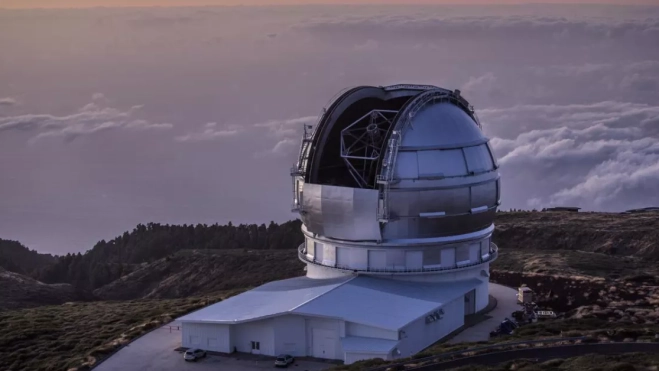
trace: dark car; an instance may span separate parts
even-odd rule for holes
[[[289,367],[287,366],[294,362],[294,358],[290,355],[280,355],[276,358],[275,363],[275,367]]]
[[[519,326],[515,321],[508,319],[510,318],[505,318],[500,324],[494,331],[490,332],[490,337],[494,337],[502,335],[510,335],[514,333],[514,330],[518,328]]]

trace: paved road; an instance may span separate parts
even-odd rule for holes
[[[209,370],[246,371],[268,369],[273,369],[273,359],[269,357],[260,357],[260,359],[239,359],[234,356],[229,357],[209,355],[198,362],[185,362],[181,353],[173,350],[181,346],[181,333],[177,330],[170,330],[164,326],[143,336],[122,349],[96,367],[94,371],[162,371]],[[294,369],[300,370],[317,371],[329,368],[332,364],[302,360],[296,360]],[[166,326],[179,326],[179,323],[171,323]]]
[[[513,311],[521,309],[516,303],[517,299],[516,295],[517,291],[511,288],[493,283],[489,283],[489,293],[497,299],[497,307],[488,314],[491,318],[466,329],[449,340],[448,343],[452,344],[464,342],[470,342],[485,341],[489,340],[489,335],[490,331],[494,330],[503,319],[510,316]]]

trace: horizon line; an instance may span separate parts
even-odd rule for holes
[[[523,1],[495,3],[485,1],[481,2],[463,3],[458,2],[444,3],[430,3],[425,0],[410,3],[403,0],[394,1],[381,4],[350,1],[339,2],[333,3],[329,2],[305,3],[294,0],[281,3],[259,4],[214,4],[174,5],[146,5],[142,4],[130,5],[94,5],[72,6],[38,6],[32,7],[23,5],[13,6],[0,6],[0,10],[67,10],[90,9],[124,9],[155,8],[252,8],[279,7],[351,6],[376,7],[397,6],[415,6],[438,7],[446,6],[469,7],[481,6],[488,7],[527,6],[604,6],[627,7],[655,7],[659,8],[659,4],[646,3],[640,2],[623,4],[610,2],[581,2],[575,3],[568,0],[562,0],[565,2],[527,2]]]

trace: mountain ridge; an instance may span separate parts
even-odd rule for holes
[[[296,247],[303,242],[299,219],[285,223],[265,225],[189,225],[177,226],[152,223],[137,226],[134,230],[107,242],[102,240],[84,254],[70,254],[55,258],[55,262],[33,271],[22,284],[35,287],[26,291],[33,292],[39,289],[38,285],[64,283],[71,287],[65,297],[84,300],[128,300],[144,298],[176,298],[211,294],[216,291],[250,288],[274,280],[304,275],[304,264],[297,259]],[[529,272],[563,273],[585,271],[601,277],[618,277],[622,275],[655,274],[656,270],[651,267],[659,258],[659,213],[636,214],[541,212],[499,212],[497,216],[493,241],[499,245],[501,256],[493,265],[491,269],[511,269]],[[34,306],[33,302],[27,300],[27,306]]]

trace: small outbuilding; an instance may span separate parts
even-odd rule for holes
[[[645,207],[647,208],[631,209],[624,212],[625,213],[648,213],[652,212],[659,213],[659,207]]]

